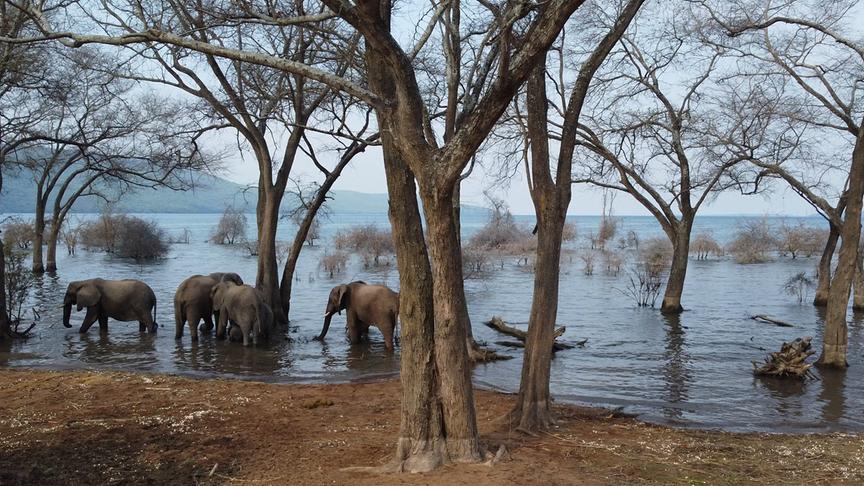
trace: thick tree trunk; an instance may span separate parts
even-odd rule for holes
[[[45,204],[41,201],[37,201],[35,218],[34,223],[34,228],[32,258],[32,272],[39,274],[44,273],[43,254],[43,250],[45,223]]]
[[[675,241],[672,242],[673,250],[672,260],[663,300],[661,307],[661,312],[673,314],[682,312],[683,308],[681,302],[689,259],[689,248],[691,233],[692,221],[688,221],[682,218],[681,222],[678,226]]]
[[[848,199],[841,230],[842,243],[839,252],[837,268],[831,281],[823,337],[823,349],[817,365],[833,367],[847,367],[846,357],[848,341],[846,315],[853,280],[856,270],[861,229],[862,199],[864,195],[864,132],[863,128],[859,133],[853,153],[849,179]]]
[[[554,339],[554,330],[557,317],[559,290],[560,262],[562,235],[566,211],[551,204],[548,208],[537,213],[538,243],[534,276],[534,286],[528,336],[526,343],[519,393],[516,406],[512,416],[517,423],[520,430],[531,432],[548,429],[554,422],[550,404],[550,373]],[[558,196],[550,193],[549,198]]]
[[[286,319],[281,302],[281,298],[276,253],[276,233],[278,228],[279,212],[282,196],[267,185],[262,183],[259,187],[259,197],[257,209],[257,222],[258,252],[256,282],[256,288],[262,292],[264,299],[273,311],[275,323],[285,323]]]
[[[818,281],[813,303],[814,306],[821,307],[827,306],[831,279],[831,265],[840,234],[840,230],[836,225],[829,223],[829,234],[818,267]]]
[[[467,330],[470,326],[463,285],[461,251],[452,209],[453,193],[452,188],[443,188],[435,181],[426,181],[427,188],[421,187],[421,193],[428,231],[428,239],[433,279],[433,295],[435,319],[435,356],[440,379],[439,394],[445,414],[444,431],[447,441],[447,448],[449,459],[456,462],[478,461],[482,459],[476,422],[473,392],[467,348]]]
[[[46,272],[53,273],[57,271],[57,245],[59,237],[60,228],[62,225],[62,221],[58,221],[55,216],[52,222],[46,243]]]
[[[0,341],[11,338],[11,323],[8,315],[8,311],[6,299],[5,262],[5,248],[2,239],[2,233],[0,233]],[[2,183],[0,183],[0,187],[2,187]]]

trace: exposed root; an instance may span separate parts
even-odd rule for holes
[[[816,378],[810,370],[812,363],[806,363],[805,360],[810,356],[814,354],[814,351],[810,350],[812,337],[806,337],[804,338],[799,338],[790,343],[783,342],[780,351],[771,353],[764,361],[762,365],[754,361],[754,373],[758,376],[791,377],[802,379],[807,378]]]

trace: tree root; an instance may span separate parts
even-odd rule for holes
[[[810,350],[812,337],[805,337],[796,339],[790,343],[783,343],[779,352],[774,352],[765,358],[763,365],[753,361],[754,374],[758,376],[790,377],[802,379],[807,378],[815,379],[815,375],[810,370],[812,363],[806,363],[805,360],[816,352]]]

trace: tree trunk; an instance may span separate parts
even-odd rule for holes
[[[33,246],[32,255],[32,272],[39,274],[44,273],[43,254],[43,242],[45,226],[44,222],[45,218],[45,203],[38,199],[35,210],[36,210],[34,225]]]
[[[848,343],[846,315],[852,283],[856,270],[861,229],[862,199],[864,195],[864,129],[860,129],[854,149],[849,177],[848,199],[841,231],[842,242],[839,252],[837,268],[830,284],[828,303],[823,338],[823,350],[817,364],[830,367],[846,367],[847,341]]]
[[[519,394],[512,416],[517,422],[518,429],[528,432],[534,432],[548,429],[554,422],[550,404],[550,371],[553,352],[554,334],[558,308],[561,245],[566,212],[553,203],[544,209],[537,211],[538,242],[534,276],[534,286],[528,333],[523,363]],[[541,197],[554,198],[557,194],[537,195]]]
[[[829,222],[829,234],[819,263],[818,270],[819,273],[817,287],[814,298],[813,305],[819,307],[824,307],[828,305],[828,297],[831,279],[831,265],[840,233],[840,229],[835,225]]]
[[[59,221],[56,216],[54,216],[46,243],[47,250],[46,259],[46,266],[45,270],[50,273],[53,273],[57,271],[57,260],[56,256],[57,252],[57,245],[59,236],[60,228],[62,225],[62,221]]]
[[[864,248],[859,244],[857,260],[855,277],[853,285],[853,311],[864,311]]]
[[[467,347],[467,330],[470,326],[463,285],[461,249],[452,210],[453,188],[441,187],[438,181],[427,180],[425,189],[421,180],[421,193],[428,231],[428,243],[431,259],[435,324],[435,355],[439,379],[439,396],[442,402],[444,417],[444,431],[449,459],[456,462],[474,462],[482,459],[476,422],[473,392]]]
[[[259,198],[256,211],[257,219],[258,252],[256,282],[256,288],[262,292],[265,302],[272,308],[274,315],[274,321],[278,323],[285,323],[286,319],[281,302],[276,251],[276,232],[278,228],[279,211],[282,195],[262,182],[259,186]]]
[[[677,229],[675,241],[672,242],[673,248],[673,254],[671,266],[661,307],[661,312],[673,314],[683,312],[681,301],[689,259],[689,248],[692,224],[692,220],[682,219]]]
[[[2,239],[2,233],[0,233],[0,342],[11,337],[11,323],[9,318],[6,299],[5,262],[5,257],[6,251]],[[2,182],[0,182],[0,187],[2,187]]]

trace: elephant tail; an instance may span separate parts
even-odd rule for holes
[[[156,321],[157,310],[157,306],[158,302],[154,299],[153,311],[152,312],[153,324],[154,328],[158,327],[158,325]]]

